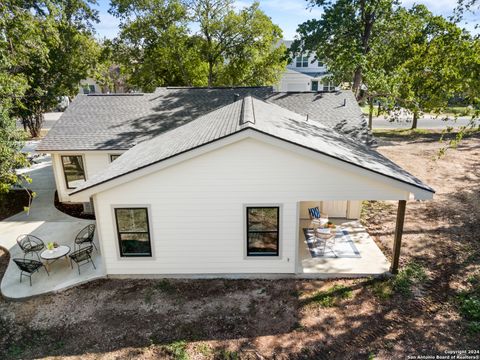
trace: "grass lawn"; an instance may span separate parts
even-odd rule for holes
[[[437,192],[433,201],[408,201],[401,259],[401,272],[397,277],[383,281],[368,279],[322,281],[318,280],[137,280],[106,279],[82,285],[57,294],[46,295],[20,302],[9,302],[0,298],[0,359],[60,358],[79,359],[362,359],[403,359],[410,355],[443,355],[445,350],[478,350],[480,333],[480,187],[480,136],[476,135],[464,140],[456,150],[449,151],[440,160],[433,160],[442,145],[438,143],[438,134],[412,133],[410,137],[390,135],[381,139],[378,151],[399,164],[433,187]],[[364,204],[362,219],[370,234],[388,257],[392,255],[396,210],[394,202],[371,201]],[[8,261],[8,254],[0,249],[0,277]]]

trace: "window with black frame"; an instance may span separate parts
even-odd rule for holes
[[[67,189],[74,189],[80,185],[86,180],[83,159],[81,155],[74,155],[70,156],[62,156],[61,158],[63,166],[64,173]]]
[[[247,256],[279,256],[279,207],[246,207],[247,247]]]
[[[148,214],[147,208],[115,208],[115,214],[120,252],[120,256],[125,257],[148,257],[152,255],[151,246],[149,227]]]

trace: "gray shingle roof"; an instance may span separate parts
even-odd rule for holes
[[[300,114],[308,115],[311,120],[317,121],[368,145],[375,144],[375,140],[371,132],[352,91],[339,91],[338,92],[324,93],[308,92],[290,93],[282,92],[273,93],[266,97],[268,101]]]
[[[247,129],[251,129],[321,153],[340,160],[430,191],[434,191],[416,178],[377,152],[349,138],[326,126],[314,121],[306,121],[306,117],[277,105],[273,104],[251,97],[247,97],[243,99],[215,110],[187,124],[157,136],[152,139],[139,144],[126,152],[102,172],[94,176],[72,193],[75,193],[125,175],[193,149]]]
[[[313,119],[334,127],[366,142],[372,139],[357,103],[349,90],[336,93],[274,93],[271,87],[254,87],[250,88],[216,88],[212,89],[202,88],[160,88],[154,93],[145,94],[79,95],[75,99],[37,148],[38,151],[107,150],[127,150],[136,144],[184,124],[212,110],[233,102],[236,93],[240,99],[249,94],[269,101],[301,114],[308,114]],[[343,98],[347,98],[347,105],[343,106]]]

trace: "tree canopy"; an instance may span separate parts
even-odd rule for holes
[[[312,19],[298,26],[299,38],[294,42],[293,53],[300,51],[315,51],[317,55],[327,66],[335,80],[352,84],[352,88],[360,100],[367,99],[370,105],[370,119],[371,121],[374,100],[381,98],[386,109],[401,107],[410,110],[413,114],[413,127],[416,127],[418,117],[425,111],[440,112],[446,108],[450,99],[460,94],[465,97],[468,93],[470,103],[476,103],[474,99],[475,87],[478,83],[474,76],[480,54],[475,51],[478,45],[476,40],[468,33],[464,31],[453,21],[440,16],[435,16],[423,5],[415,5],[408,10],[392,0],[341,0],[333,1],[317,0],[311,2],[313,6],[320,6],[324,11],[320,19]]]
[[[145,91],[153,90],[156,86],[175,85],[200,86],[267,85],[274,84],[278,79],[285,65],[285,48],[279,45],[282,35],[281,30],[259,8],[257,3],[238,11],[234,10],[232,0],[199,0],[190,2],[155,0],[113,0],[110,12],[121,20],[119,37],[114,40],[116,59],[121,65],[131,84]]]

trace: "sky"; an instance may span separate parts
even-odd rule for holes
[[[317,8],[307,8],[308,2],[305,0],[260,0],[260,7],[267,15],[271,17],[273,22],[282,28],[284,35],[284,39],[291,39],[295,36],[297,25],[307,20],[320,17],[321,11]],[[109,4],[109,0],[98,0],[98,9],[100,13],[100,23],[96,25],[97,35],[100,38],[106,37],[111,38],[115,37],[118,32],[118,20],[108,13]],[[420,4],[424,4],[435,14],[446,16],[451,15],[453,10],[456,6],[458,0],[401,0],[402,5],[406,7],[410,7],[415,3]],[[480,29],[475,29],[475,25],[480,23],[480,10],[475,14],[469,14],[466,21],[463,23],[463,27],[476,34],[480,33]],[[240,8],[251,5],[254,0],[235,0],[235,7]]]

